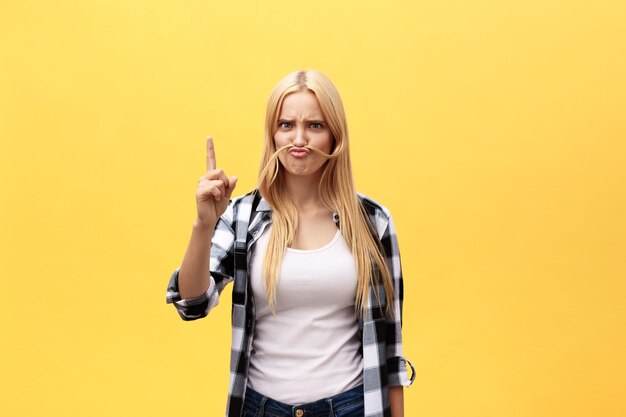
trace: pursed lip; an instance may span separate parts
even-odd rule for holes
[[[289,151],[289,152],[292,156],[301,158],[306,156],[308,155],[310,151],[308,149],[304,148],[291,148]]]

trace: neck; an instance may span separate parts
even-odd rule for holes
[[[321,178],[321,171],[319,174],[307,176],[296,176],[286,173],[284,177],[287,191],[290,197],[299,211],[306,211],[318,208],[323,205],[321,202],[318,189]]]

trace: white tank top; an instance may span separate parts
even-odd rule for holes
[[[296,405],[335,395],[355,387],[362,383],[363,366],[355,305],[357,274],[354,258],[339,230],[329,243],[318,249],[306,250],[287,248],[278,280],[276,304],[276,316],[272,315],[267,302],[263,262],[271,228],[270,223],[255,244],[251,257],[250,277],[256,307],[256,322],[249,367],[248,384],[252,389],[281,402]]]

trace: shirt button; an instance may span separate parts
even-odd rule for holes
[[[297,409],[295,413],[295,416],[298,417],[302,417],[304,415],[304,411],[301,409]]]

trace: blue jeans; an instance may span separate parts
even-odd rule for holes
[[[364,408],[363,385],[359,386],[331,397],[325,398],[312,402],[294,406],[277,401],[263,395],[255,391],[248,387],[246,391],[242,417],[364,417]]]

